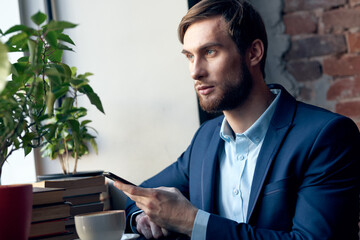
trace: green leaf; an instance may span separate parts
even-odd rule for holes
[[[72,72],[71,76],[74,78],[76,76],[77,72],[77,68],[75,67],[71,67],[71,74]]]
[[[9,76],[11,67],[10,63],[8,59],[7,50],[6,46],[0,42],[0,92],[3,90],[6,84],[6,78]]]
[[[69,36],[65,34],[61,33],[58,35],[58,39],[71,44],[74,45],[75,45],[75,44]]]
[[[88,84],[88,80],[86,79],[71,79],[70,82],[73,88],[77,89],[80,88],[80,87]]]
[[[16,148],[17,150],[20,146],[20,141],[19,143],[18,139],[14,139],[13,143],[14,141],[14,145]]]
[[[56,155],[51,144],[49,143],[48,143],[41,148],[42,156],[43,157],[48,157],[52,159],[57,158],[56,157],[56,156],[53,157],[54,154],[55,156]]]
[[[18,76],[24,74],[27,69],[29,65],[27,62],[17,62],[19,63],[14,63],[12,66],[12,74],[15,74],[13,75]]]
[[[55,124],[50,124],[45,127],[49,129],[47,134],[45,136],[47,140],[50,140],[54,138],[56,133],[57,127],[57,125]]]
[[[104,109],[103,108],[102,103],[98,95],[94,92],[86,94],[88,97],[91,103],[97,107],[97,109],[103,113],[104,113]]]
[[[24,146],[24,153],[26,157],[32,150],[32,148],[28,146]]]
[[[89,140],[91,145],[94,150],[97,155],[98,153],[98,149],[97,144],[94,138],[93,138]]]
[[[16,47],[12,46],[12,44],[8,41],[6,44],[8,48],[8,51],[11,52],[17,52],[22,51]]]
[[[0,34],[3,35],[5,34],[3,32],[0,28]]]
[[[22,138],[23,142],[27,144],[27,143],[31,143],[32,140],[37,137],[37,134],[33,132],[27,132]]]
[[[24,41],[25,43],[28,39],[28,35],[26,33],[22,32],[13,36],[9,39],[10,44],[18,46],[20,46],[24,45]]]
[[[68,111],[73,107],[74,99],[69,97],[68,97],[64,99],[63,98],[62,107],[65,110],[63,111]]]
[[[62,60],[63,50],[59,49],[49,48],[49,52],[50,52],[47,56],[50,61],[56,63],[60,63]]]
[[[58,99],[64,96],[65,96],[68,91],[69,87],[68,89],[68,86],[62,86],[59,88],[57,88],[52,91],[56,99]]]
[[[6,89],[6,93],[10,96],[14,95],[19,89],[22,85],[22,78],[16,78],[16,80],[8,81],[5,87]]]
[[[30,55],[29,60],[29,62],[34,64],[36,63],[35,59],[36,61],[36,55],[35,51],[36,45],[35,41],[29,39],[28,42],[27,40]]]
[[[78,75],[79,78],[88,78],[88,77],[93,75],[93,73],[87,72],[86,73]]]
[[[78,108],[77,108],[75,113],[76,117],[76,118],[80,118],[86,116],[87,114],[87,109],[82,107]]]
[[[57,47],[60,49],[64,50],[73,51],[73,49],[67,46],[60,43],[59,43]]]
[[[75,132],[79,134],[80,134],[80,125],[78,121],[74,120],[68,120],[68,123],[71,129]]]
[[[50,118],[48,114],[44,114],[40,116],[39,115],[38,121],[42,121],[46,120]],[[45,125],[44,129],[46,127]]]
[[[89,123],[93,121],[90,120],[85,120],[81,122],[81,126],[84,126]]]
[[[35,24],[40,25],[47,19],[47,15],[39,11],[37,13],[31,16],[31,19]]]
[[[58,64],[52,64],[48,65],[48,67],[45,71],[45,75],[47,75],[49,77],[50,81],[50,86],[55,88],[56,87],[62,86],[64,84],[69,84],[69,82],[71,71],[69,67],[65,64],[60,63]]]
[[[72,73],[71,69],[68,65],[64,63],[60,63],[59,65],[63,68],[64,72],[64,74],[65,78],[70,79],[72,75]]]
[[[79,91],[86,94],[91,103],[92,104],[96,106],[98,110],[104,113],[104,111],[100,98],[98,96],[89,85],[86,85],[79,88]]]
[[[19,31],[26,31],[30,29],[27,26],[23,25],[14,25],[14,26],[7,30],[4,34],[4,35],[8,35],[7,34]]]
[[[62,81],[61,77],[62,77],[57,68],[57,65],[55,64],[51,64],[49,68],[45,69],[45,75],[48,76],[48,77],[50,81],[50,88],[53,89],[58,87],[61,86]]]
[[[51,46],[55,48],[56,48],[58,44],[57,33],[54,31],[50,31],[46,34],[45,38],[50,45]]]
[[[22,62],[27,63],[29,62],[29,57],[27,56],[23,56],[25,57],[20,57],[17,61],[17,62],[22,63]]]
[[[68,120],[67,122],[69,125],[71,129],[73,137],[73,141],[74,141],[76,147],[75,151],[79,152],[81,143],[79,138],[80,134],[80,125],[78,121],[74,120]]]
[[[47,31],[58,31],[58,30],[62,31],[67,28],[73,28],[77,26],[77,24],[74,24],[70,22],[64,21],[50,21],[50,22],[47,26]]]

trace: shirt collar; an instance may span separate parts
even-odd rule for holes
[[[252,126],[243,133],[241,134],[235,134],[238,135],[244,135],[251,140],[254,144],[258,144],[263,140],[268,129],[273,115],[275,111],[278,100],[282,90],[274,89],[276,91],[272,91],[276,96],[272,103],[270,105],[266,110],[255,122]],[[234,141],[234,133],[227,121],[225,117],[224,118],[221,127],[220,132],[220,136],[223,140],[227,142]]]

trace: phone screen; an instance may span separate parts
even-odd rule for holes
[[[125,184],[127,184],[131,185],[136,186],[136,185],[116,175],[110,172],[106,171],[104,173],[103,171],[103,176],[104,176],[111,179],[115,181],[119,181]]]

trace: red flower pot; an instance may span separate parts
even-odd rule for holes
[[[23,240],[27,240],[29,235],[32,213],[32,184],[19,184],[17,185],[4,185],[0,186],[0,239]]]

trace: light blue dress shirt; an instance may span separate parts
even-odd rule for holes
[[[250,192],[256,164],[257,158],[267,131],[276,108],[280,93],[279,90],[273,92],[277,95],[275,99],[261,116],[257,120],[252,126],[243,133],[239,134],[235,134],[224,117],[220,132],[220,136],[224,141],[224,147],[223,151],[219,152],[219,170],[218,195],[217,208],[220,216],[233,220],[239,223],[246,222]],[[199,210],[196,216],[191,239],[201,240],[206,238],[206,230],[208,221],[210,214],[204,211]]]

